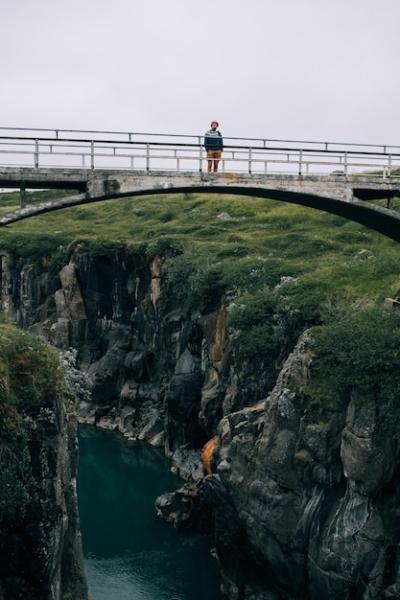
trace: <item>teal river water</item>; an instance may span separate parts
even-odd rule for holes
[[[89,427],[81,427],[80,432],[80,462],[78,482],[78,494],[86,567],[91,595],[96,600],[222,600],[218,590],[218,579],[215,561],[209,556],[210,541],[203,536],[178,532],[168,525],[155,518],[154,499],[160,494],[177,488],[181,482],[169,473],[167,459],[157,450],[144,444],[131,445],[116,435]]]

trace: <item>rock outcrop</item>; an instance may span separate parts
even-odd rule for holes
[[[39,343],[33,338],[6,325],[0,325],[0,482],[0,599],[8,600],[87,600],[87,588],[84,574],[76,490],[77,459],[78,455],[76,410],[63,385],[57,357],[44,343]]]
[[[216,513],[216,545],[224,575],[225,590],[230,598],[264,598],[264,592],[272,586],[280,599],[299,599],[396,598],[399,593],[398,569],[399,517],[399,491],[395,474],[398,468],[398,442],[387,434],[384,427],[385,407],[351,398],[346,411],[334,410],[320,406],[310,406],[304,393],[312,358],[306,333],[283,367],[275,387],[266,401],[226,416],[219,425],[220,442],[216,472],[203,482]],[[239,537],[241,549],[246,548],[243,556],[236,555]],[[225,518],[229,510],[232,517]]]
[[[9,255],[2,257],[0,299],[0,309],[21,327],[43,336],[59,349],[77,348],[81,368],[86,370],[92,382],[92,401],[80,405],[80,417],[82,421],[118,431],[131,439],[143,439],[156,446],[164,446],[168,455],[178,451],[176,469],[186,478],[182,457],[186,448],[189,461],[199,463],[199,449],[215,432],[223,414],[264,396],[267,390],[264,378],[257,373],[257,383],[247,397],[243,392],[238,374],[230,359],[226,298],[216,298],[205,311],[188,312],[184,307],[188,290],[174,287],[167,275],[164,256],[149,257],[144,250],[134,252],[124,247],[94,255],[85,245],[77,244],[67,263],[56,269],[49,267],[48,261],[34,262]]]

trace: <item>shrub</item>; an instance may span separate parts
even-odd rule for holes
[[[0,379],[2,383],[2,391],[1,404],[8,404],[15,407],[20,411],[44,404],[48,401],[52,401],[58,392],[58,387],[62,379],[57,353],[40,339],[18,330],[4,322],[0,327]]]
[[[174,256],[178,255],[182,253],[184,249],[182,243],[173,238],[164,237],[160,237],[152,241],[147,244],[146,249],[146,253],[150,259],[151,259],[158,255],[165,256]]]
[[[374,307],[360,312],[354,312],[331,324],[315,328],[312,333],[312,347],[314,355],[311,373],[311,381],[306,391],[312,401],[326,404],[334,408],[343,408],[349,400],[353,391],[357,391],[357,397],[366,401],[374,400],[389,407],[395,421],[400,415],[400,379],[397,375],[400,365],[400,316]]]
[[[204,254],[200,259],[190,253],[186,253],[174,257],[170,257],[167,263],[167,268],[166,272],[170,283],[177,289],[184,289],[186,294],[184,307],[188,312],[198,310],[206,312],[214,310],[219,306],[221,296],[224,294],[228,287],[228,283],[226,279],[226,274],[220,264],[213,264],[212,257]]]
[[[321,310],[325,296],[323,286],[316,282],[305,282],[290,277],[282,279],[283,283],[271,289],[267,287],[250,293],[244,294],[237,299],[230,313],[229,323],[236,332],[234,339],[235,348],[239,357],[248,359],[257,358],[272,361],[282,360],[292,349],[302,331],[312,325],[319,323]]]

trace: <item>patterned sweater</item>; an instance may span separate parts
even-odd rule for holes
[[[204,146],[207,152],[209,150],[216,151],[223,151],[223,139],[221,134],[219,131],[210,129],[205,133],[204,142]]]

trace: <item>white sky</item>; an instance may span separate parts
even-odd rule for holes
[[[400,84],[400,0],[0,0],[0,126],[77,128],[202,134],[212,119],[218,119],[223,135],[400,144],[399,94]]]

